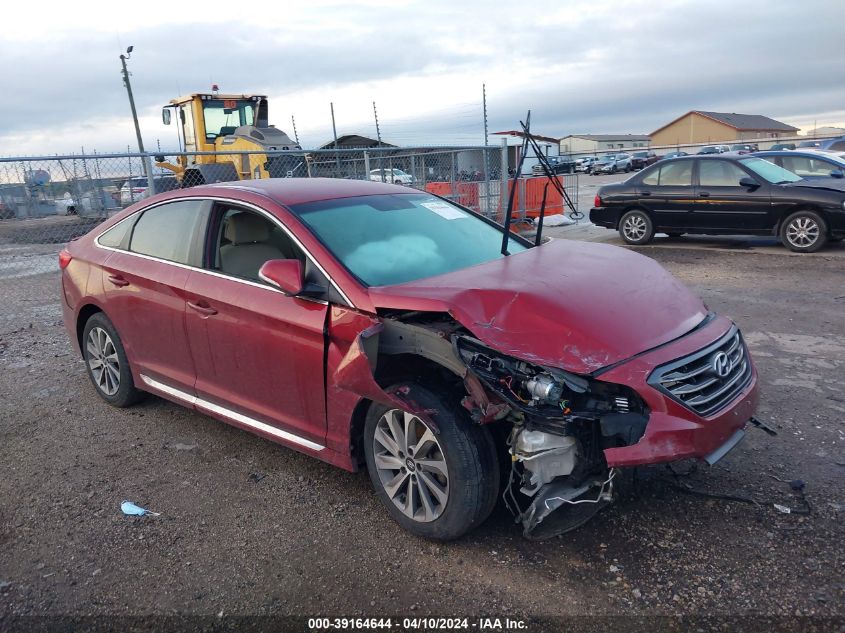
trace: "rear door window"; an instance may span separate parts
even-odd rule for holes
[[[184,200],[162,204],[144,211],[135,224],[129,247],[129,251],[179,263],[188,264],[190,249],[200,218],[200,212],[204,203],[199,200]]]
[[[658,186],[692,186],[692,172],[693,160],[682,160],[674,161],[661,166],[658,171]]]

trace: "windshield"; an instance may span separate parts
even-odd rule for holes
[[[771,183],[778,184],[788,182],[794,182],[802,180],[801,177],[768,161],[758,158],[749,158],[739,160],[744,166],[750,169],[755,173]]]
[[[207,140],[212,140],[222,134],[232,134],[235,128],[244,125],[253,125],[255,103],[249,100],[223,99],[203,100],[203,114],[205,122]]]
[[[376,286],[397,284],[446,273],[501,258],[502,230],[446,201],[427,194],[420,193],[365,196],[320,201],[292,206],[291,210],[299,217],[346,268],[365,285]],[[511,236],[507,250],[513,255],[528,248]]]

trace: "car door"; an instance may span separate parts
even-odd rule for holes
[[[693,170],[693,159],[673,159],[644,171],[637,187],[638,199],[641,205],[652,212],[657,229],[681,229],[687,226],[688,216],[694,207]]]
[[[690,224],[691,228],[703,230],[734,231],[738,233],[757,232],[767,228],[772,208],[770,187],[758,177],[754,176],[732,161],[719,159],[703,159],[698,161],[698,184],[695,203]],[[739,185],[742,178],[751,178],[758,182],[758,186],[752,188]]]
[[[259,208],[217,203],[210,217],[203,269],[190,273],[186,286],[189,341],[197,372],[195,387],[198,399],[197,407],[223,416],[237,425],[307,448],[318,449],[324,442],[326,427],[324,374],[325,328],[328,306],[326,301],[286,295],[258,278],[259,267],[267,260],[297,258],[305,264],[306,278],[319,273],[278,220]]]
[[[185,287],[190,271],[190,265],[198,263],[199,249],[197,237],[207,206],[200,200],[179,200],[150,207],[126,222],[133,223],[124,243],[119,248],[109,247],[113,252],[103,266],[107,314],[120,334],[137,378],[147,383],[151,380],[191,393],[195,379],[195,372],[186,334],[185,312],[186,308]]]

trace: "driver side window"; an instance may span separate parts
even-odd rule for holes
[[[265,216],[254,211],[235,207],[222,207],[217,209],[213,226],[213,243],[210,255],[210,268],[227,275],[260,283],[264,283],[259,277],[258,273],[262,265],[267,261],[275,259],[298,259],[304,263],[305,255],[279,225]]]

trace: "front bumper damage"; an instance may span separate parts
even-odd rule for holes
[[[421,416],[437,432],[437,412],[421,408],[404,393],[384,389],[389,377],[377,378],[379,364],[387,357],[405,353],[422,357],[453,374],[464,386],[463,406],[476,423],[486,425],[510,424],[508,444],[511,461],[510,479],[503,497],[528,538],[546,538],[580,527],[611,502],[620,469],[697,457],[712,465],[740,443],[758,404],[757,374],[752,365],[750,381],[730,403],[709,417],[702,417],[648,383],[654,369],[708,347],[735,327],[728,319],[718,317],[679,339],[587,376],[530,364],[508,355],[508,350],[490,350],[447,315],[409,313],[377,318],[334,307],[329,324],[329,399],[365,399],[404,409]]]

